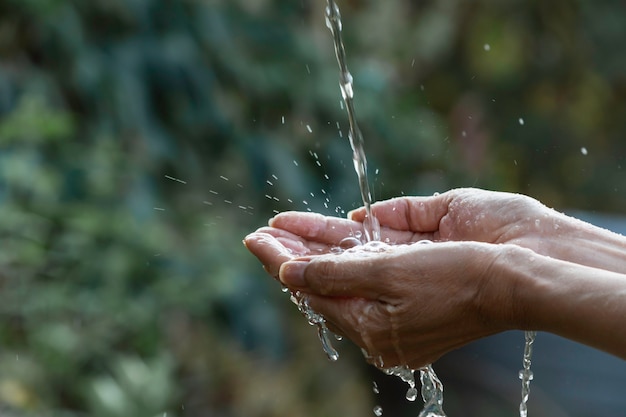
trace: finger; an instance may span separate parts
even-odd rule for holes
[[[372,212],[378,220],[381,226],[399,230],[408,230],[413,232],[426,233],[433,233],[437,231],[442,217],[448,212],[448,207],[454,196],[453,192],[448,192],[440,195],[428,197],[400,197],[372,204]],[[364,208],[359,208],[349,213],[348,216],[351,220],[357,221],[363,221],[366,216],[366,212]]]
[[[291,251],[294,256],[304,256],[312,254],[317,254],[328,253],[330,250],[329,246],[321,243],[309,241],[297,235],[286,230],[272,227],[262,227],[255,232],[260,233],[265,233],[274,237],[282,244]]]
[[[248,250],[254,254],[260,261],[268,273],[277,279],[280,268],[283,263],[295,259],[293,254],[271,234],[255,232],[245,237],[244,244]]]
[[[363,223],[330,216],[325,216],[316,213],[302,212],[285,212],[279,214],[269,221],[270,226],[276,228],[288,231],[305,239],[330,245],[338,245],[345,237],[361,235],[363,232]]]
[[[334,217],[329,217],[314,213],[304,212],[283,212],[270,220],[271,227],[291,234],[300,236],[304,239],[308,240],[312,250],[320,249],[315,247],[311,243],[315,241],[332,246],[341,246],[341,241],[349,237],[359,236],[363,234],[363,223],[364,218],[356,221]],[[408,243],[426,239],[430,240],[434,239],[432,233],[418,233],[414,231],[406,230],[397,230],[386,227],[381,227],[381,240],[393,244]]]
[[[332,297],[355,297],[373,300],[386,299],[390,288],[385,286],[386,276],[381,276],[386,270],[387,258],[378,253],[373,253],[358,250],[354,251],[350,250],[338,255],[325,255],[309,258],[300,258],[283,264],[279,272],[279,278],[283,284],[294,290],[298,290],[309,293]]]

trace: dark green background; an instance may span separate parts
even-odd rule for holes
[[[346,342],[339,344],[344,357],[336,364],[327,363],[312,330],[241,244],[241,239],[278,211],[297,209],[341,215],[360,204],[346,133],[346,116],[340,105],[337,67],[320,0],[0,0],[0,413],[9,416],[292,416],[373,416],[372,380],[357,351]],[[445,191],[451,187],[470,186],[527,193],[556,208],[624,213],[626,205],[624,173],[626,118],[626,8],[618,1],[551,0],[463,1],[353,0],[340,2],[349,64],[355,79],[356,110],[365,138],[375,199]],[[515,415],[514,406],[480,412],[485,416]]]

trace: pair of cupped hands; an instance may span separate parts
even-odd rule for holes
[[[371,208],[380,225],[382,244],[370,251],[355,248],[336,253],[346,237],[363,235],[367,215],[363,208],[350,212],[347,219],[306,212],[283,212],[271,219],[268,225],[245,237],[244,244],[262,263],[266,271],[293,292],[297,291],[306,296],[312,309],[324,316],[331,330],[350,339],[385,366],[406,365],[416,369],[433,362],[445,353],[479,338],[510,329],[522,329],[528,326],[522,309],[515,300],[516,282],[503,272],[497,260],[519,250],[526,259],[550,255],[551,244],[567,233],[570,219],[527,196],[474,189],[459,189],[429,197],[402,197],[376,203]]]

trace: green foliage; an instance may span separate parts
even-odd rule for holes
[[[359,204],[337,79],[332,42],[323,20],[324,2],[193,0],[8,0],[0,3],[0,306],[0,411],[8,415],[126,416],[193,415],[276,416],[364,415],[370,412],[368,383],[361,375],[361,359],[327,365],[312,332],[241,245],[241,238],[279,210],[296,209],[341,214]],[[457,186],[478,186],[526,192],[556,206],[621,211],[625,205],[622,176],[625,126],[623,76],[626,63],[619,47],[626,16],[618,6],[568,2],[508,2],[447,0],[435,2],[341,2],[349,64],[355,79],[356,109],[365,137],[376,198],[440,191]]]

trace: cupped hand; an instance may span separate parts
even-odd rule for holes
[[[392,240],[401,232],[404,238],[412,241],[426,238],[437,241],[473,241],[491,243],[510,243],[531,249],[541,254],[550,255],[550,241],[558,240],[562,233],[569,231],[572,219],[545,206],[535,199],[524,195],[469,188],[452,190],[438,195],[426,197],[400,197],[376,203],[371,207],[383,230],[383,235]],[[366,217],[365,209],[361,208],[349,213],[349,219],[362,223]],[[409,237],[410,232],[415,236]]]
[[[513,327],[508,321],[510,304],[507,299],[507,281],[494,280],[491,265],[504,245],[492,245],[474,242],[449,242],[443,243],[390,245],[379,243],[355,247],[338,254],[329,253],[332,246],[319,243],[331,236],[317,234],[318,241],[308,241],[297,235],[290,235],[279,229],[264,228],[246,238],[246,246],[261,260],[267,270],[293,291],[300,291],[308,297],[310,306],[324,316],[332,329],[348,337],[367,352],[370,360],[378,366],[387,367],[404,364],[416,369],[434,361],[447,352],[476,339]],[[499,302],[485,304],[485,297]]]

